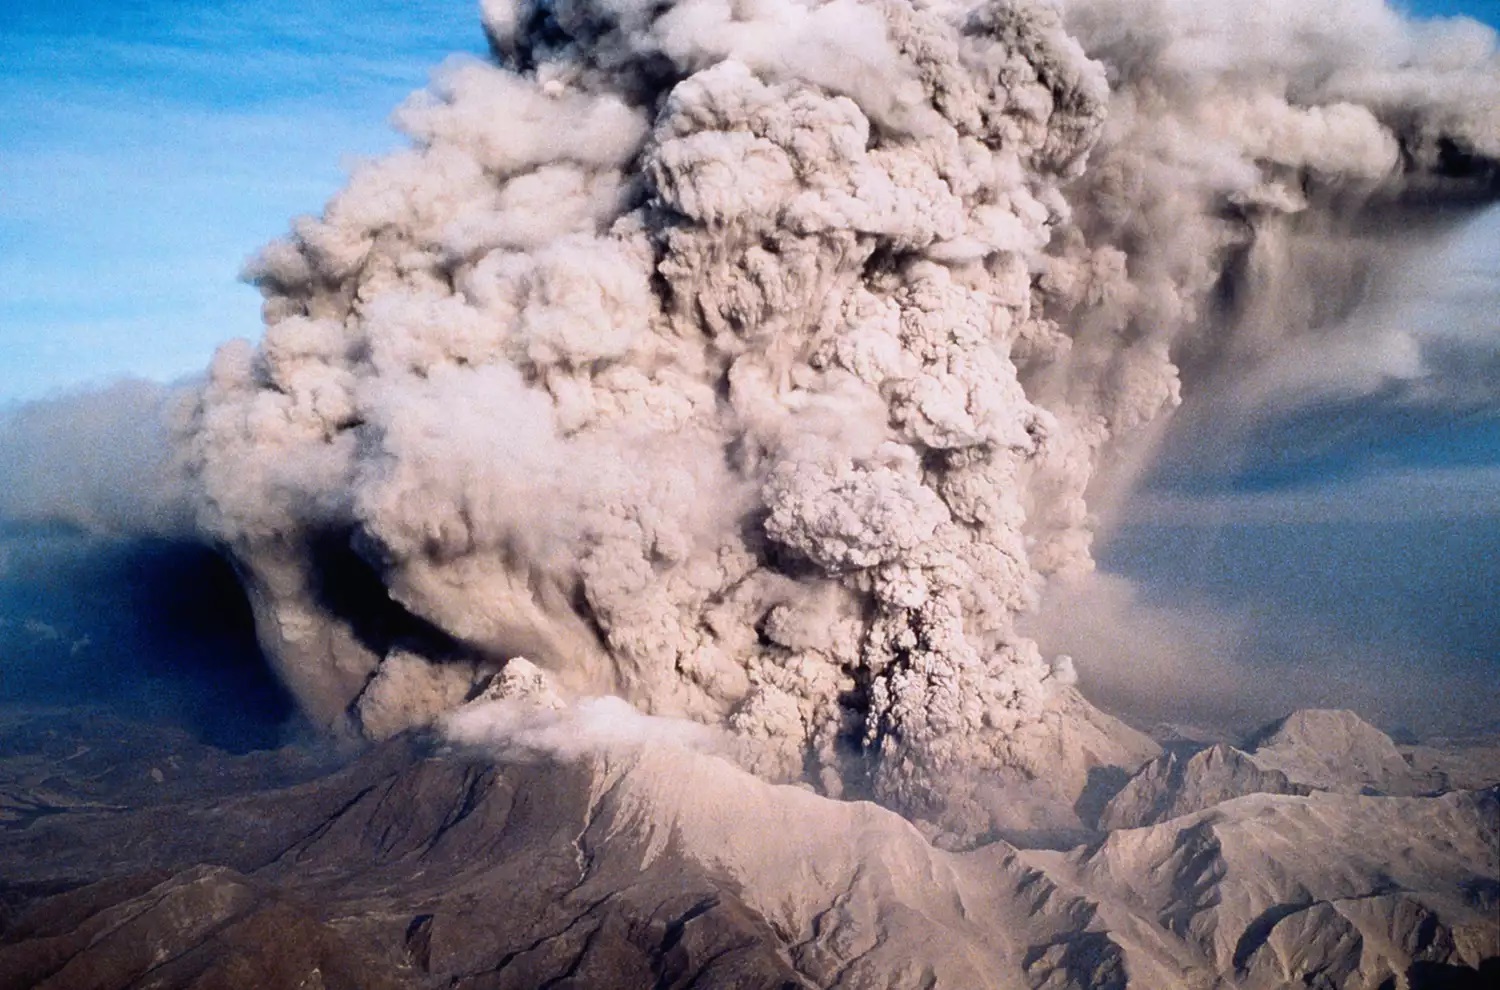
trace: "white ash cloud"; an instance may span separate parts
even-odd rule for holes
[[[200,395],[186,453],[201,489],[199,524],[235,557],[256,607],[261,640],[309,715],[334,728],[401,715],[402,683],[424,713],[465,696],[522,653],[574,697],[617,694],[648,714],[726,725],[747,741],[758,772],[866,792],[973,832],[985,824],[959,770],[1040,772],[1041,736],[1071,731],[1072,674],[1016,631],[1051,574],[1087,572],[1096,475],[1142,448],[1192,384],[1256,362],[1309,321],[1315,299],[1285,298],[1307,231],[1335,238],[1331,217],[1413,190],[1448,196],[1455,154],[1481,163],[1500,152],[1495,39],[1470,25],[1415,30],[1374,0],[1262,5],[1013,1],[485,2],[495,61],[457,63],[397,115],[414,147],[363,167],[324,211],[263,252],[250,271],[266,296],[264,341],[222,348]]]
[[[1066,25],[1107,68],[1112,92],[1108,121],[1082,182],[1068,192],[1076,224],[1055,238],[1043,284],[1072,347],[1060,375],[1074,411],[1108,423],[1104,446],[1181,400],[1183,388],[1215,395],[1277,377],[1266,367],[1280,360],[1305,365],[1338,350],[1351,331],[1342,318],[1385,280],[1431,248],[1430,227],[1442,225],[1432,200],[1493,197],[1498,185],[1494,159],[1500,140],[1500,63],[1493,30],[1466,19],[1412,24],[1379,0],[1237,4],[1157,0],[1067,0]],[[1415,360],[1410,342],[1395,334],[1368,334],[1380,360],[1343,362],[1320,377],[1319,392],[1373,388],[1371,364],[1391,375],[1409,374]],[[1139,461],[1124,457],[1117,477],[1096,484],[1090,508],[1097,512],[1128,488]],[[1315,395],[1288,382],[1282,404]],[[1120,452],[1104,449],[1098,461],[1107,468]]]
[[[717,755],[732,755],[737,741],[722,729],[687,719],[647,715],[617,696],[584,697],[565,703],[549,676],[524,658],[517,657],[492,678],[478,697],[457,706],[451,705],[431,709],[445,738],[456,745],[483,749],[512,760],[583,759],[606,754],[666,746]]]

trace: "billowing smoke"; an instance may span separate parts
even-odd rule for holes
[[[1095,511],[1127,482],[1184,391],[1246,374],[1295,339],[1317,339],[1413,239],[1364,236],[1396,216],[1427,216],[1432,204],[1493,196],[1500,148],[1500,70],[1492,32],[1465,21],[1414,28],[1376,0],[1220,4],[1171,0],[933,0],[485,1],[493,61],[455,63],[397,115],[414,147],[360,169],[319,218],[305,218],[251,266],[266,299],[264,342],[223,347],[182,436],[204,531],[232,553],[254,604],[260,640],[306,712],[325,726],[375,735],[430,718],[478,694],[511,659],[526,656],[570,696],[619,695],[646,713],[729,726],[758,773],[878,797],[963,831],[986,827],[972,782],[990,772],[1037,773],[1093,724],[1066,658],[1047,659],[1015,629],[1051,576],[1087,573]]]

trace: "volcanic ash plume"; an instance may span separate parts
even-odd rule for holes
[[[986,827],[968,771],[1041,772],[1079,739],[1128,749],[1076,695],[1067,658],[1048,661],[1013,629],[1050,574],[1089,570],[1087,488],[1179,400],[1174,348],[1253,321],[1209,304],[1231,273],[1270,273],[1275,245],[1318,209],[1436,178],[1459,154],[1472,164],[1500,151],[1493,38],[1463,25],[1419,45],[1378,2],[1245,5],[1070,3],[871,0],[634,3],[623,0],[484,3],[494,61],[454,64],[397,116],[415,146],[360,169],[324,212],[263,252],[251,271],[266,296],[264,342],[223,347],[202,392],[191,441],[202,525],[234,555],[251,594],[263,643],[307,712],[321,723],[382,735],[459,705],[524,655],[566,696],[620,695],[645,712],[728,726],[758,773],[874,795],[961,831]]]

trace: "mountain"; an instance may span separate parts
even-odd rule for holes
[[[1000,838],[963,852],[938,849],[903,817],[869,802],[829,800],[801,787],[767,784],[720,759],[669,740],[515,759],[410,732],[353,755],[290,749],[232,757],[155,728],[52,714],[7,723],[19,750],[0,763],[9,814],[0,828],[0,988],[243,987],[410,988],[1092,987],[1467,986],[1492,977],[1500,955],[1499,796],[1494,788],[1405,797],[1310,789],[1226,746],[1150,763],[1110,804],[1102,825],[1123,821],[1153,780],[1184,780],[1164,806],[1209,805],[1061,850],[1026,848]],[[1314,712],[1297,725],[1329,724]]]

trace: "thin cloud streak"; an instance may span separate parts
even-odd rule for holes
[[[1267,491],[1210,493],[1200,495],[1165,492],[1142,493],[1133,498],[1118,521],[1120,525],[1199,526],[1217,527],[1227,524],[1276,524],[1369,523],[1450,519],[1500,520],[1500,465],[1406,468],[1375,472],[1330,483]]]

